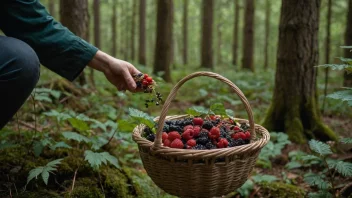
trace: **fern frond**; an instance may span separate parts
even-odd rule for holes
[[[322,142],[315,140],[310,140],[309,142],[309,146],[311,150],[315,152],[321,156],[326,156],[324,155],[332,154],[332,152],[329,145],[326,144]]]

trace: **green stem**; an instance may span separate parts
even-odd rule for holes
[[[332,186],[332,191],[334,192],[335,187],[334,182],[334,175],[331,175],[332,170],[330,169],[325,157],[324,156],[323,160],[328,169],[329,174],[330,174],[329,178]],[[334,194],[334,198],[335,196],[336,198],[335,193],[332,193]]]

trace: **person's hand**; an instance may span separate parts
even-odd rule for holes
[[[90,61],[89,66],[104,73],[109,82],[116,86],[119,91],[124,91],[128,90],[132,92],[138,91],[136,89],[136,84],[132,76],[136,74],[140,73],[133,65],[125,61],[114,58],[101,51],[98,51],[94,58]]]

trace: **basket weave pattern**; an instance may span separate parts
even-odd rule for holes
[[[246,181],[252,170],[262,147],[266,145],[270,138],[268,131],[262,126],[254,124],[252,111],[246,98],[238,87],[227,79],[217,74],[209,72],[197,72],[187,76],[177,83],[170,93],[164,104],[158,123],[158,129],[154,143],[149,141],[142,137],[144,126],[140,125],[135,128],[133,132],[133,139],[138,145],[140,154],[144,167],[151,178],[158,186],[168,193],[174,195],[182,197],[207,197],[220,196],[232,192],[241,186]],[[176,95],[177,90],[187,81],[197,76],[205,76],[217,79],[229,85],[240,98],[246,108],[249,120],[239,119],[235,119],[241,123],[250,123],[251,142],[250,144],[228,148],[207,150],[177,149],[162,146],[161,141],[161,135],[165,119],[170,120],[180,119],[186,115],[166,116],[170,104]],[[219,159],[223,161],[218,163]]]

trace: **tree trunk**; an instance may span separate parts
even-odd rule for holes
[[[268,54],[269,43],[270,29],[270,17],[271,5],[270,0],[266,0],[266,10],[265,27],[265,36],[264,53],[264,69],[267,70],[268,68],[268,63],[269,65]]]
[[[328,64],[330,63],[330,28],[331,24],[332,6],[332,0],[328,0],[328,4],[327,21],[326,32],[325,49],[325,63]],[[324,115],[325,105],[325,101],[327,94],[328,80],[329,72],[329,68],[325,68],[325,81],[324,92],[324,96],[322,108],[322,112]]]
[[[112,7],[113,11],[111,23],[112,27],[112,54],[110,55],[115,56],[116,56],[117,52],[117,28],[116,30],[117,22],[117,5],[116,7],[117,1],[115,0],[113,1],[113,5]]]
[[[254,0],[246,0],[245,9],[244,19],[243,40],[243,53],[242,64],[242,68],[249,69],[249,70],[254,72],[253,58],[254,54],[254,4]]]
[[[238,37],[239,19],[239,14],[240,10],[239,3],[240,0],[234,0],[235,2],[234,1],[235,6],[234,7],[235,11],[234,18],[234,23],[233,40],[233,58],[232,63],[235,67],[237,65],[238,53]]]
[[[55,10],[55,1],[51,0],[49,0],[49,4],[48,7],[50,15],[54,17],[54,19],[56,15]]]
[[[299,143],[305,143],[308,138],[317,138],[324,141],[329,140],[337,140],[337,136],[325,125],[322,122],[317,103],[316,82],[317,72],[315,66],[318,62],[318,37],[320,0],[282,0],[280,24],[279,29],[279,37],[275,85],[272,103],[263,124],[269,131],[282,131],[287,133],[292,141]]]
[[[183,42],[183,62],[186,66],[188,63],[188,10],[189,0],[184,0],[183,9]]]
[[[145,19],[146,15],[146,0],[140,0],[139,11],[139,56],[138,60],[139,64],[144,65],[146,65],[146,27],[146,23]]]
[[[349,0],[348,3],[348,10],[347,23],[345,35],[345,45],[348,46],[352,46],[352,23],[351,25],[352,17],[352,0]],[[352,73],[348,74],[349,73],[345,72],[344,77],[344,81],[343,85],[347,87],[352,87]],[[344,53],[344,57],[348,58],[352,58],[352,56],[350,50],[351,49],[345,49]]]
[[[172,41],[173,13],[172,15],[173,9],[173,0],[157,0],[157,15],[156,40],[154,64],[154,69],[153,73],[163,72],[162,78],[167,82],[171,82],[170,70],[171,56]]]
[[[60,17],[61,23],[65,26],[71,31],[78,36],[84,39],[87,39],[88,25],[89,20],[88,15],[88,4],[87,0],[61,0],[60,3]],[[81,85],[87,84],[86,83],[86,79],[84,73],[85,72],[82,72],[79,77],[79,81]]]
[[[131,32],[131,47],[130,45],[131,53],[131,59],[132,61],[135,60],[135,34],[136,20],[137,4],[137,0],[133,0],[132,10],[132,14],[131,18],[132,16]]]
[[[214,5],[214,0],[203,0],[202,3],[202,25],[201,56],[201,66],[204,67],[213,69],[213,25]]]
[[[100,0],[94,0],[93,6],[94,24],[94,43],[97,48],[99,48],[101,47],[100,38]]]

